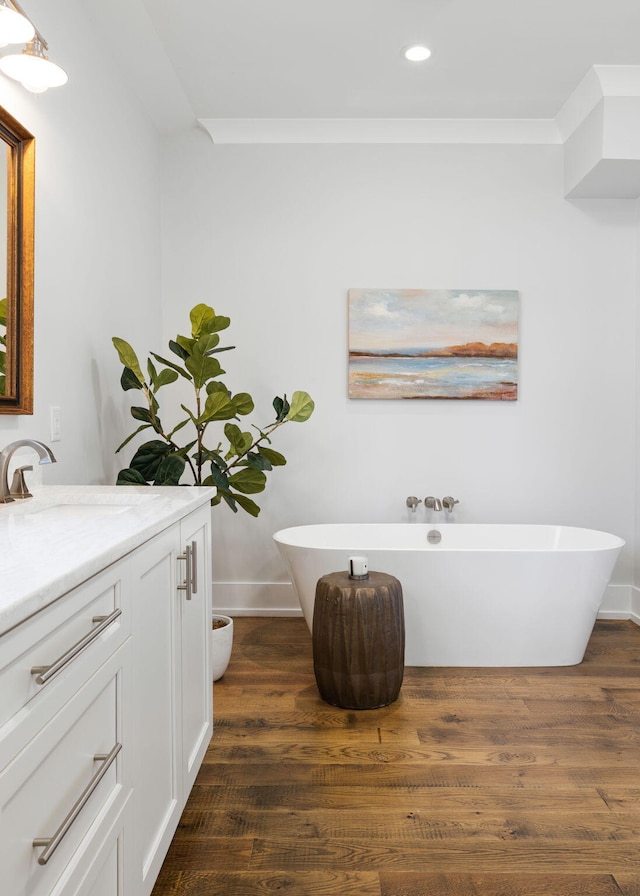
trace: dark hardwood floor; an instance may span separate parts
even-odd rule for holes
[[[225,677],[214,686],[215,733],[152,896],[261,896],[278,892],[293,896],[640,896],[640,629],[630,622],[597,622],[584,663],[576,667],[524,669],[407,668],[399,700],[382,710],[352,711],[331,707],[320,699],[315,684],[310,636],[302,618],[236,618],[233,658]]]

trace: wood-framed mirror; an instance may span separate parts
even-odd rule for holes
[[[35,138],[0,105],[0,136],[6,148],[6,158],[4,184],[0,168],[0,414],[33,414],[33,349],[34,227]]]

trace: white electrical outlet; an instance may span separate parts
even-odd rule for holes
[[[53,442],[61,440],[61,416],[60,407],[52,406],[50,409],[50,440]]]

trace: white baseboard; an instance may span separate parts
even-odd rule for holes
[[[213,582],[213,606],[216,612],[232,616],[301,616],[302,612],[292,583],[265,583]],[[640,626],[640,589],[630,585],[615,585],[608,585],[598,616],[601,619],[612,619],[631,620]]]
[[[630,620],[640,626],[640,589],[631,585],[609,585],[606,592],[598,615],[598,619],[613,619]]]
[[[213,606],[216,611],[231,616],[301,616],[302,612],[292,583],[257,583],[213,582]]]

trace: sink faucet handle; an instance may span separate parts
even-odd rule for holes
[[[456,499],[450,496],[447,496],[442,499],[442,505],[449,513],[453,512],[454,506],[460,502]]]
[[[0,451],[0,504],[12,502],[15,500],[8,483],[8,473],[10,461],[15,452],[21,448],[32,448],[37,452],[40,464],[46,464],[55,463],[56,459],[51,450],[46,444],[32,439],[21,439],[11,443]],[[16,497],[31,497],[27,489],[27,493],[22,495],[16,495]],[[18,480],[17,487],[21,487]]]
[[[417,507],[421,500],[414,496],[411,496],[406,498],[406,506],[410,508],[414,514]]]
[[[33,470],[33,465],[24,465],[15,469],[10,491],[10,495],[15,498],[23,498],[32,497],[24,478],[24,472]]]
[[[424,499],[425,507],[437,511],[442,511],[442,504],[439,498],[433,496],[429,496]]]

